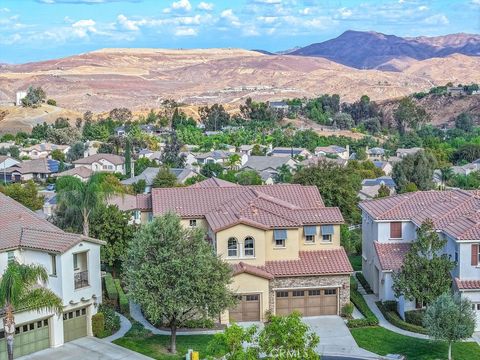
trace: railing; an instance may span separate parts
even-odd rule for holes
[[[78,289],[89,286],[88,277],[88,270],[84,271],[74,273],[74,288],[77,289]]]

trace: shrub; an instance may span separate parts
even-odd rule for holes
[[[373,326],[378,325],[378,319],[368,306],[363,297],[360,293],[356,290],[351,289],[350,294],[350,299],[351,301],[363,315],[366,318],[362,319],[353,319],[348,321],[347,326],[352,328],[357,327]]]
[[[368,294],[372,294],[373,292],[369,284],[366,280],[361,272],[357,272],[356,275],[356,276],[358,280],[361,284],[364,289],[367,293]]]
[[[358,284],[353,276],[351,276],[350,279],[350,289],[353,290],[358,290]]]
[[[196,328],[205,328],[209,329],[214,327],[214,321],[211,319],[206,318],[204,319],[192,319],[185,322],[185,328],[195,329]]]
[[[407,311],[405,313],[405,321],[408,323],[418,326],[423,327],[423,319],[425,314],[425,310],[421,309],[417,310],[413,310]]]
[[[108,299],[113,300],[116,306],[116,304],[118,300],[118,292],[115,285],[112,275],[109,273],[107,273],[104,278],[105,285],[105,289],[107,294]]]
[[[103,335],[105,331],[105,317],[103,313],[99,312],[98,313],[93,315],[92,318],[92,331],[94,336],[97,337],[103,337]]]
[[[114,281],[116,289],[118,293],[118,296],[120,311],[123,314],[128,314],[129,312],[129,304],[128,299],[125,294],[121,286],[120,279],[115,279]]]
[[[48,99],[47,102],[48,105],[56,106],[57,105],[56,100],[52,99]]]
[[[120,318],[115,312],[114,308],[105,304],[100,304],[98,312],[99,312],[103,313],[104,317],[105,331],[107,334],[110,333],[115,333],[120,327]]]
[[[397,301],[391,300],[389,301],[385,301],[383,302],[383,306],[389,311],[397,311]]]
[[[389,310],[386,306],[380,301],[376,303],[378,307],[387,321],[393,325],[404,330],[422,334],[428,334],[425,328],[405,322],[398,314],[396,311]]]
[[[348,303],[344,305],[341,310],[342,316],[349,318],[351,318],[354,309],[354,305],[352,303]]]

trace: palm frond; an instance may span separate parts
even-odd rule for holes
[[[32,289],[26,292],[20,300],[20,305],[17,307],[22,310],[29,310],[33,311],[35,310],[39,312],[43,310],[53,311],[59,315],[63,310],[63,305],[62,301],[54,292],[49,289],[42,287]]]

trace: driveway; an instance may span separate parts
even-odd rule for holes
[[[153,359],[103,340],[91,337],[86,337],[73,341],[69,342],[57,348],[43,350],[39,352],[16,359],[18,360],[95,360],[147,360],[151,360]]]

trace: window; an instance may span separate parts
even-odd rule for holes
[[[275,242],[275,246],[278,247],[285,247],[285,239],[276,239]]]
[[[136,210],[134,212],[134,219],[136,220],[140,220],[140,211]]]
[[[459,261],[459,255],[457,250],[455,250],[454,259],[456,263],[457,265]]]
[[[390,225],[390,238],[395,239],[401,239],[402,237],[402,223],[400,222],[391,222]]]
[[[332,242],[332,235],[330,234],[322,234],[322,242]]]
[[[247,295],[246,297],[246,301],[258,301],[259,299],[259,295]]]
[[[316,226],[304,226],[305,242],[308,243],[314,243],[315,241],[316,230]]]
[[[56,276],[57,274],[56,259],[56,255],[54,254],[50,254],[51,266],[51,271],[50,275],[52,276]]]
[[[471,247],[471,265],[473,266],[477,266],[479,263],[480,253],[479,255],[480,249],[480,248],[479,244],[472,244]]]
[[[190,227],[196,227],[197,225],[197,220],[195,219],[191,219],[189,222]]]
[[[320,292],[322,292],[318,289],[316,290],[309,290],[308,293],[309,296],[320,296]]]
[[[424,301],[419,301],[417,298],[415,301],[415,308],[418,309],[422,309],[426,307],[426,302]]]
[[[15,260],[15,256],[13,251],[9,251],[7,254],[8,258],[8,263],[10,263],[14,261]]]
[[[288,291],[277,291],[276,293],[276,297],[288,297],[289,295]]]
[[[324,291],[324,295],[336,295],[336,289],[325,289]]]
[[[244,255],[253,257],[255,255],[254,252],[254,240],[253,238],[249,236],[250,237],[246,237],[244,243]]]
[[[305,238],[305,242],[308,243],[314,243],[315,241],[315,235],[306,235]]]
[[[78,256],[77,254],[73,254],[73,264],[74,270],[75,270],[79,269],[78,264]]]
[[[275,246],[278,247],[285,247],[286,243],[287,234],[287,230],[285,229],[274,229],[274,236]]]
[[[228,257],[237,257],[238,255],[238,242],[236,238],[229,238],[228,241]]]
[[[321,226],[322,242],[332,242],[332,236],[334,232],[334,230],[333,225],[323,225]]]
[[[300,291],[296,290],[298,291],[293,291],[292,294],[293,297],[301,297],[305,295],[305,293],[304,295],[305,291]]]

